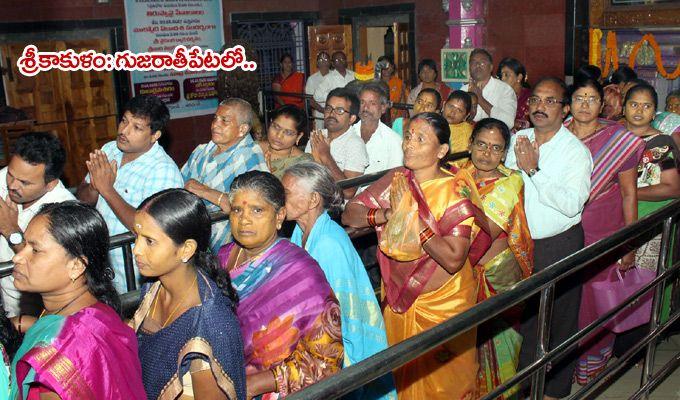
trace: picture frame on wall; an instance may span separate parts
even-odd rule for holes
[[[441,49],[441,80],[444,82],[468,82],[470,78],[469,75],[469,57],[473,49]]]

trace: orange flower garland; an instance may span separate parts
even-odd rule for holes
[[[609,31],[607,34],[606,42],[605,63],[603,72],[603,76],[608,76],[613,63],[613,70],[618,69],[619,65],[619,59],[617,41],[616,35],[614,31]]]
[[[665,69],[663,63],[661,56],[661,50],[652,33],[649,33],[644,35],[640,41],[633,47],[629,59],[629,65],[632,69],[635,64],[637,55],[644,42],[647,42],[652,48],[654,52],[657,70],[663,77],[669,80],[674,80],[680,76],[680,64],[676,66],[675,71],[669,74]]]
[[[657,70],[661,76],[669,80],[677,79],[680,75],[680,64],[676,66],[675,70],[670,74],[665,70],[661,54],[661,50],[652,33],[644,34],[640,41],[635,44],[629,57],[628,63],[631,68],[634,68],[638,52],[644,43],[646,42],[653,48]],[[608,31],[606,39],[605,62],[603,70],[603,76],[608,76],[611,68],[617,69],[619,65],[619,60],[616,33],[613,31]],[[601,51],[601,39],[603,35],[602,31],[596,28],[589,31],[590,35],[589,52],[589,63],[601,68],[601,61],[600,57]]]

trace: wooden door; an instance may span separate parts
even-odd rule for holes
[[[411,73],[411,65],[412,61],[410,56],[408,35],[409,35],[409,23],[395,23],[393,24],[394,38],[394,59],[397,76],[403,81],[406,88],[413,87],[410,81]]]
[[[323,26],[308,26],[308,41],[309,55],[310,75],[317,71],[316,59],[320,51],[325,51],[330,55],[336,51],[343,51],[347,58],[348,64],[348,68],[353,70],[354,60],[352,44],[352,29],[351,25],[327,25]]]
[[[23,76],[17,71],[16,62],[27,43],[11,43],[0,46],[0,51],[4,68],[11,68],[11,73],[5,74],[4,79],[8,105],[21,109],[32,119],[36,121],[34,130],[49,131],[56,133],[61,140],[67,152],[67,158],[63,179],[68,186],[76,186],[86,174],[85,162],[90,152],[116,137],[116,120],[117,120],[112,72],[84,71],[65,72],[57,70],[43,71],[32,77]],[[59,51],[71,48],[76,52],[92,49],[98,52],[111,52],[108,38],[92,38],[72,41],[44,41],[35,43],[39,51]]]

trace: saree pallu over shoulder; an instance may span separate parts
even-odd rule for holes
[[[11,398],[27,399],[40,387],[56,393],[62,399],[147,399],[141,377],[141,368],[137,354],[137,342],[133,331],[125,326],[113,309],[100,302],[68,317],[51,315],[39,319],[29,330],[14,360]]]
[[[584,144],[591,148],[590,143],[595,141],[599,142],[603,142],[596,151],[593,152],[593,171],[591,177],[591,191],[589,201],[592,202],[604,195],[610,190],[623,165],[633,156],[639,152],[635,166],[644,147],[644,141],[625,129],[625,127],[619,124],[610,124],[590,137],[584,140]]]
[[[485,215],[503,230],[506,235],[509,247],[522,272],[522,279],[528,278],[533,269],[533,241],[528,226],[524,209],[523,186],[523,180],[521,174],[500,164],[497,169],[504,177],[491,181],[485,181],[476,184],[478,192],[481,198]],[[472,175],[475,168],[471,160],[459,167],[466,170]]]
[[[233,305],[214,282],[202,273],[198,272],[198,286],[201,304],[189,309],[169,325],[154,333],[149,333],[143,330],[142,326],[160,289],[160,282],[145,286],[143,299],[133,318],[129,322],[130,326],[137,331],[140,347],[140,356],[145,387],[150,399],[175,399],[184,393],[184,388],[191,385],[183,380],[190,376],[192,360],[201,360],[207,363],[219,388],[232,400],[245,399],[245,374],[243,368],[242,342],[237,318],[232,309]]]
[[[470,238],[472,242],[469,256],[471,260],[482,256],[490,244],[490,240],[479,197],[471,176],[465,171],[456,174],[443,170],[447,176],[418,184],[410,171],[404,168],[400,168],[388,173],[356,197],[353,201],[370,208],[390,208],[389,198],[391,182],[396,172],[402,172],[407,179],[412,194],[417,203],[420,218],[436,235]],[[422,292],[438,265],[428,254],[412,262],[400,262],[389,258],[379,251],[378,258],[381,268],[386,298],[389,305],[395,312],[404,313]],[[383,227],[378,225],[376,232],[380,241]],[[461,224],[471,218],[475,219],[472,225]],[[401,282],[400,286],[395,282]]]
[[[456,400],[469,400],[478,399],[476,379],[479,365],[476,354],[476,340],[477,328],[472,328],[394,371],[399,399]],[[467,310],[475,304],[476,294],[476,287],[474,283],[473,272],[468,264],[437,290],[421,294],[404,314],[396,312],[389,307],[385,308],[384,314],[389,343],[393,345],[434,327],[443,322]]]
[[[322,270],[313,258],[301,248],[284,239],[280,239],[257,258],[230,271],[232,282],[240,297],[240,301],[237,312],[244,341],[246,375],[269,369],[273,371],[279,386],[278,396],[283,396],[303,388],[338,371],[343,364],[343,352],[339,304]],[[233,243],[222,248],[219,253],[221,264],[225,266],[231,252],[238,247]]]

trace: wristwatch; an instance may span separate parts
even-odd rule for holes
[[[24,236],[22,232],[21,231],[17,231],[10,234],[8,238],[8,241],[10,245],[15,246],[19,245],[24,242]]]
[[[527,174],[530,177],[532,177],[540,170],[538,166],[535,168],[533,168],[528,171]]]

